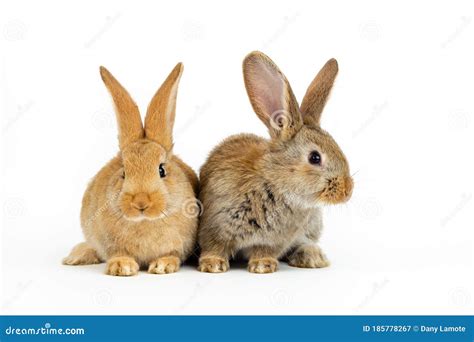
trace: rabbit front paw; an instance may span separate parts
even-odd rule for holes
[[[174,256],[169,256],[165,257],[162,257],[153,262],[149,265],[148,271],[149,273],[158,274],[165,274],[174,273],[178,271],[180,267],[180,260],[178,257]]]
[[[327,267],[331,264],[321,249],[317,246],[311,246],[301,246],[291,255],[288,260],[288,265],[301,268],[321,268]]]
[[[219,273],[226,272],[229,268],[229,261],[226,259],[219,257],[202,257],[201,259],[200,257],[198,269],[200,272],[215,273]]]
[[[108,260],[107,265],[106,274],[116,276],[132,276],[138,274],[139,269],[139,265],[133,258],[129,257],[114,257]]]
[[[252,259],[250,260],[248,264],[248,271],[252,273],[264,274],[265,273],[274,273],[278,268],[278,260],[274,258],[270,257],[264,257],[266,258]]]

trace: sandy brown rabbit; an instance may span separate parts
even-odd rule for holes
[[[198,181],[193,170],[173,154],[172,130],[174,122],[178,84],[183,70],[181,62],[173,70],[150,102],[143,127],[138,107],[128,93],[104,66],[100,68],[100,74],[114,101],[119,130],[120,153],[103,167],[90,183],[83,197],[81,216],[81,224],[86,241],[77,245],[62,262],[67,265],[80,265],[107,262],[106,273],[110,275],[129,276],[137,274],[140,268],[146,267],[150,273],[164,274],[178,271],[181,263],[193,250],[196,239],[198,219],[197,202],[196,198]]]
[[[255,273],[270,273],[277,270],[279,258],[286,257],[290,265],[305,268],[327,267],[329,263],[317,243],[322,229],[321,205],[346,202],[351,196],[353,183],[346,158],[332,137],[320,127],[320,117],[338,71],[337,61],[332,59],[327,62],[310,85],[300,108],[287,80],[270,58],[260,52],[251,52],[243,62],[244,81],[251,104],[258,117],[268,127],[271,139],[267,140],[251,134],[242,134],[229,137],[212,151],[200,173],[201,188],[200,195],[203,211],[197,240],[202,250],[199,262],[199,271],[216,273],[228,271],[230,258],[239,254],[248,260],[248,271]]]

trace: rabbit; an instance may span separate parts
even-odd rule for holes
[[[173,153],[172,129],[174,124],[178,84],[183,71],[183,66],[180,62],[172,71],[152,99],[148,107],[143,127],[138,107],[128,93],[106,68],[100,66],[100,74],[114,101],[119,131],[119,153],[101,169],[89,184],[83,198],[81,213],[81,224],[86,241],[78,244],[62,262],[67,265],[80,265],[100,263],[106,261],[106,274],[116,276],[129,276],[136,275],[139,269],[148,267],[148,273],[161,274],[172,273],[178,271],[182,262],[194,251],[197,236],[198,216],[197,203],[198,179],[194,171]]]
[[[227,138],[211,152],[200,171],[200,198],[203,208],[198,234],[198,243],[201,249],[198,270],[202,272],[219,273],[229,270],[229,259],[237,256],[248,260],[248,271],[255,273],[274,273],[278,268],[279,259],[286,259],[290,266],[305,268],[319,268],[328,266],[329,262],[318,244],[322,228],[322,205],[347,202],[352,194],[353,184],[347,159],[332,137],[320,127],[320,117],[333,85],[339,67],[335,59],[329,60],[314,79],[308,89],[300,107],[286,78],[270,58],[261,52],[255,51],[246,56],[243,62],[244,83],[252,106],[259,119],[267,126],[271,139],[267,140],[252,134],[239,134]]]

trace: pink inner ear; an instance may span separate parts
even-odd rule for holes
[[[263,112],[264,115],[271,117],[276,112],[286,109],[284,105],[284,82],[279,72],[273,67],[262,61],[257,61],[251,65],[250,81],[256,101]]]

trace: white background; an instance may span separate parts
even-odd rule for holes
[[[395,2],[279,1],[149,1],[1,1],[1,28],[2,240],[2,314],[473,314],[473,172],[474,10],[472,2]],[[300,101],[312,78],[328,58],[336,57],[341,71],[323,117],[323,125],[336,139],[348,157],[356,179],[354,196],[347,205],[327,208],[322,245],[333,265],[327,269],[303,270],[281,265],[281,271],[266,276],[247,273],[244,265],[234,265],[228,273],[218,275],[198,273],[193,264],[172,275],[150,275],[143,272],[132,278],[119,278],[103,275],[104,266],[64,267],[59,262],[82,237],[79,221],[81,197],[88,181],[117,151],[116,126],[111,101],[99,76],[98,65],[105,65],[128,89],[142,109],[178,60],[186,65],[179,90],[174,150],[197,171],[211,148],[231,133],[252,132],[265,136],[267,131],[252,111],[244,89],[241,71],[242,58],[251,50],[263,50],[283,69]]]

